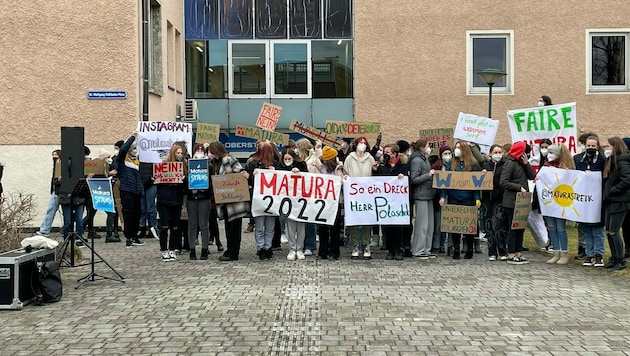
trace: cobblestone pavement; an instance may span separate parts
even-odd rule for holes
[[[174,262],[167,263],[160,261],[158,240],[146,239],[146,245],[126,249],[124,243],[106,244],[101,240],[96,241],[96,250],[125,277],[126,284],[105,280],[89,282],[76,289],[77,279],[89,273],[89,267],[63,268],[64,296],[61,302],[44,306],[27,305],[22,311],[0,311],[0,355],[78,355],[97,354],[166,355],[170,354],[203,355],[324,355],[523,354],[623,355],[630,351],[630,306],[627,301],[630,290],[630,281],[599,269],[576,266],[550,266],[543,263],[547,256],[529,252],[532,264],[519,266],[487,261],[487,256],[478,254],[471,260],[453,260],[443,255],[433,260],[384,261],[384,251],[376,251],[372,260],[351,260],[346,249],[339,261],[321,261],[312,256],[303,261],[286,261],[286,244],[271,262],[256,259],[252,234],[244,234],[241,261],[220,263],[215,245],[209,261],[191,261],[183,254]],[[103,264],[96,264],[96,273],[114,276]]]

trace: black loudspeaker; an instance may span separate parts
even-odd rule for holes
[[[73,192],[79,180],[84,177],[84,162],[85,158],[84,145],[84,127],[61,127],[61,180],[60,193],[65,193],[69,194]]]

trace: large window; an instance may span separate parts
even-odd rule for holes
[[[511,94],[513,86],[513,60],[513,31],[467,31],[467,93],[472,94],[487,93],[488,87],[486,83],[481,79],[477,73],[478,71],[489,68],[496,68],[504,71],[508,74],[493,86],[493,92],[498,93]]]
[[[603,31],[593,30],[587,32],[587,80],[589,92],[626,92],[630,91],[630,87],[628,83],[628,53],[627,44],[629,31]]]
[[[149,54],[149,91],[150,91],[159,95],[164,95],[163,86],[162,59],[162,39],[161,16],[161,8],[160,4],[153,0],[152,0],[150,5],[149,14]]]

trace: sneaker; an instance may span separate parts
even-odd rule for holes
[[[286,234],[282,234],[281,237],[281,243],[288,243],[288,238]]]
[[[423,253],[420,254],[413,257],[416,257],[422,260],[428,260],[429,258],[429,254]]]
[[[294,251],[290,251],[287,256],[287,260],[292,261],[294,261],[296,258],[296,252]]]
[[[428,256],[429,259],[432,259],[437,258],[437,255],[432,253],[429,253]]]
[[[305,249],[303,255],[306,256],[311,256],[313,254],[311,250],[309,249]]]
[[[81,240],[77,240],[75,243],[76,247],[80,248],[84,248],[85,246],[85,245]]]
[[[489,256],[489,261],[497,261],[497,256],[491,255],[493,256]]]
[[[254,225],[248,225],[248,227],[246,228],[247,229],[243,231],[246,233],[252,233],[254,230]]]
[[[119,237],[115,236],[109,236],[111,237],[106,237],[105,242],[106,243],[110,243],[121,242],[121,239]]]
[[[146,244],[140,240],[136,237],[135,238],[131,240],[132,245],[135,246],[142,246]]]
[[[36,231],[36,233],[35,234],[40,236],[47,237],[48,237],[49,233],[45,233],[40,231]]]
[[[169,257],[171,261],[175,261],[177,258],[175,251],[171,251],[169,252],[168,253]]]
[[[594,259],[593,267],[604,267],[603,257],[600,255],[596,255]]]
[[[370,247],[368,246],[366,246],[364,250],[363,257],[363,258],[367,259],[371,259],[372,255],[371,254]]]
[[[481,232],[479,235],[479,241],[483,243],[485,243],[489,240],[485,237],[486,235],[486,233],[485,232]]]
[[[150,230],[151,234],[155,239],[159,240],[159,236],[155,228],[156,227],[151,227]]]
[[[508,260],[508,256],[504,255],[499,257],[500,261],[506,261]]]
[[[126,242],[126,248],[130,248],[134,245],[133,244],[131,239],[127,239]]]
[[[520,265],[529,263],[530,262],[521,257],[516,256],[516,257],[509,259],[508,260],[508,264],[511,264]]]
[[[358,246],[354,246],[351,256],[352,259],[358,259],[359,255],[359,248]]]
[[[583,260],[582,266],[589,267],[593,267],[594,257],[585,257],[584,262]]]
[[[168,251],[165,251],[161,253],[161,259],[163,262],[167,262],[171,261],[171,259]]]
[[[297,254],[297,260],[304,260],[305,258],[305,254],[301,251],[297,251],[296,256]]]

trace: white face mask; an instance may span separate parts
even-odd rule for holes
[[[137,149],[135,148],[129,151],[129,155],[133,157],[137,156]]]
[[[366,148],[367,148],[366,144],[362,143],[359,143],[357,146],[357,151],[361,152],[365,152]]]
[[[492,160],[496,162],[498,162],[502,159],[503,155],[504,154],[493,154],[492,156]]]
[[[580,153],[581,153],[585,152],[586,148],[584,144],[581,144],[580,147]]]
[[[544,101],[540,100],[539,100],[537,105],[538,107],[542,107],[546,105],[545,104]]]
[[[612,155],[612,150],[605,150],[604,153],[605,157],[608,158]]]
[[[114,154],[116,157],[119,153],[119,150],[114,150]]]
[[[548,152],[548,149],[541,149],[540,152],[542,156],[547,156]]]
[[[298,148],[294,148],[294,153],[299,155],[300,151],[300,149]]]
[[[461,149],[459,148],[455,148],[454,152],[454,156],[458,158],[461,156]]]
[[[452,160],[452,156],[450,155],[443,155],[442,158],[443,161],[447,163],[451,161]]]
[[[549,162],[555,161],[558,157],[558,155],[552,153],[548,153],[547,158]]]
[[[431,154],[431,147],[427,146],[424,151],[424,152],[427,156]]]
[[[293,160],[284,160],[284,164],[287,166],[291,166],[293,164]]]
[[[113,162],[112,158],[108,158],[104,161],[109,165],[111,165]]]
[[[194,158],[197,159],[202,159],[206,156],[202,153],[195,153]]]

